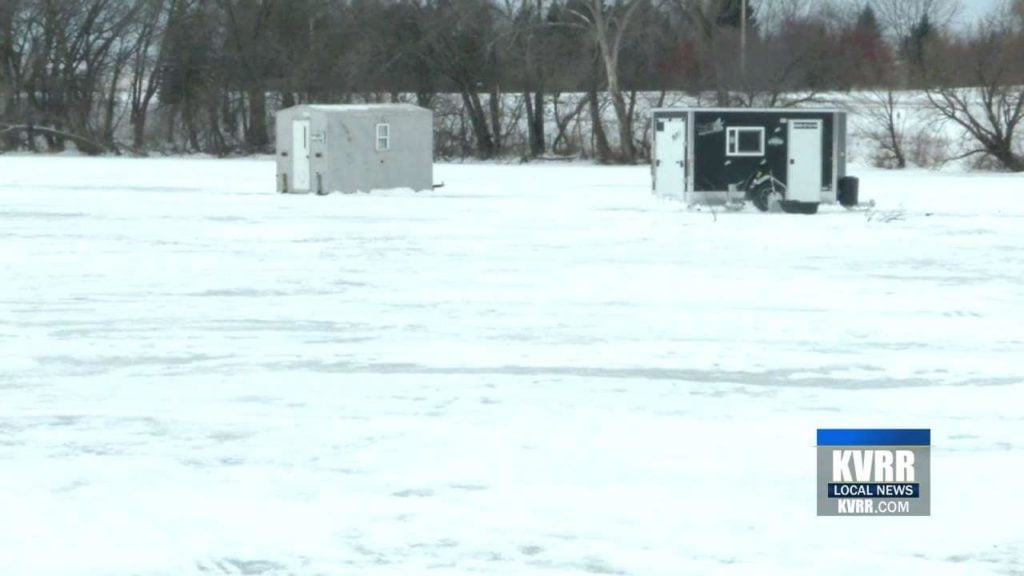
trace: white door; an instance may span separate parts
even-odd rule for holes
[[[310,120],[294,120],[293,125],[293,167],[292,188],[296,191],[308,191],[310,187]]]
[[[683,198],[685,189],[686,129],[686,118],[663,118],[656,121],[655,132],[655,189],[659,195]]]
[[[821,203],[822,187],[822,120],[788,119],[788,162],[786,199],[795,201]]]

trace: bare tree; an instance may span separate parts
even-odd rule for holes
[[[812,9],[816,4],[820,4],[819,0],[760,0],[755,7],[755,17],[760,24],[762,32],[771,33],[776,33],[780,31],[789,23],[802,20],[810,16]],[[848,7],[847,3],[843,3],[842,7]],[[829,9],[838,8],[828,5]]]
[[[579,10],[574,11],[577,17],[587,25],[598,48],[607,81],[607,90],[612,102],[618,123],[620,153],[623,160],[632,161],[636,156],[636,150],[633,140],[633,121],[628,109],[620,82],[619,59],[624,36],[632,18],[641,4],[643,0],[625,0],[618,5],[607,6],[604,0],[585,0]]]
[[[867,124],[864,135],[871,141],[877,144],[879,148],[876,164],[886,167],[902,169],[907,166],[907,156],[905,150],[908,117],[904,110],[905,100],[904,95],[888,85],[888,87],[871,90],[863,93],[858,102],[858,112],[864,119]]]
[[[948,27],[963,9],[959,0],[873,0],[872,4],[883,26],[890,35],[893,42],[900,43],[910,36],[913,28],[924,19],[930,21],[932,25],[940,29]]]
[[[682,14],[695,30],[698,52],[699,63],[711,65],[702,67],[703,76],[711,76],[710,80],[714,85],[717,106],[728,106],[730,98],[727,87],[722,79],[723,75],[721,68],[722,59],[717,56],[722,45],[718,42],[719,29],[715,21],[723,0],[674,0],[674,6]],[[697,86],[698,92],[703,86]]]
[[[1020,150],[1018,130],[1024,118],[1024,65],[1020,56],[1024,51],[1024,36],[1013,31],[1005,18],[993,17],[986,22],[970,37],[953,46],[957,52],[940,59],[947,64],[941,75],[927,92],[928,100],[937,112],[964,129],[974,141],[974,145],[963,156],[983,154],[995,159],[1005,169],[1017,172],[1024,171],[1024,152]]]
[[[566,136],[570,124],[577,121],[580,115],[589,102],[589,98],[579,98],[567,113],[563,115],[559,112],[560,96],[556,94],[553,98],[553,113],[556,125],[556,134],[551,147],[552,152],[557,154],[562,152],[562,145],[566,140]]]
[[[129,117],[132,130],[132,146],[138,152],[143,151],[145,144],[145,133],[150,105],[158,90],[162,78],[161,65],[167,54],[162,45],[164,26],[175,26],[174,16],[178,14],[177,5],[180,0],[146,0],[138,25],[133,32],[134,51],[131,62],[129,92]]]
[[[232,70],[240,74],[240,82],[246,93],[249,114],[245,133],[247,145],[254,151],[265,149],[269,142],[267,125],[266,80],[271,71],[275,54],[270,22],[279,6],[275,0],[219,0],[219,5],[226,18],[227,45],[229,49],[227,55]]]
[[[754,0],[745,2],[746,14],[742,14],[744,4],[738,0],[673,0],[675,8],[682,13],[693,30],[698,48],[703,87],[713,89],[717,106],[750,106],[753,102],[762,100],[760,93],[765,85],[778,86],[778,93],[785,89],[780,82],[793,83],[798,67],[792,62],[781,62],[775,57],[768,57],[764,50],[780,48],[778,41],[769,48],[768,37],[781,38],[796,23],[800,23],[805,4],[797,0],[761,4]],[[769,31],[761,30],[758,18],[763,15],[775,24]],[[772,65],[772,71],[764,69],[765,62]],[[744,17],[746,26],[742,25]]]
[[[477,155],[482,158],[490,158],[498,152],[488,115],[480,96],[480,88],[494,89],[493,75],[496,71],[492,58],[494,54],[490,40],[493,36],[494,6],[487,0],[438,0],[430,5],[428,25],[425,34],[428,58],[432,65],[454,85],[468,115],[476,143]]]
[[[526,114],[526,128],[528,136],[529,156],[536,157],[542,155],[545,150],[544,114],[545,110],[545,84],[544,55],[548,48],[545,35],[547,26],[544,21],[545,5],[543,0],[524,0],[520,2],[505,0],[505,17],[508,21],[510,40],[509,44],[510,58],[506,59],[513,69],[507,72],[506,76],[521,84],[523,101]]]
[[[11,0],[0,3],[0,122],[9,122],[17,119],[19,115],[18,104],[20,97],[20,81],[19,77],[21,60],[18,55],[17,42],[15,34],[15,17],[20,11],[18,0]],[[15,139],[13,134],[0,141],[0,149],[11,148],[15,146]]]
[[[779,32],[756,39],[752,44],[751,69],[745,78],[732,80],[731,84],[738,87],[730,92],[729,104],[749,107],[759,106],[772,107],[791,107],[817,100],[820,91],[835,83],[836,69],[830,63],[836,60],[836,44],[822,21],[812,16],[789,23]]]
[[[51,149],[60,150],[69,139],[87,151],[112,147],[118,87],[130,50],[120,38],[134,23],[138,8],[137,0],[40,0],[5,4],[0,23],[0,49],[3,61],[4,106],[11,125],[41,126],[46,129],[24,131],[30,148],[34,147],[35,136],[42,135]],[[105,143],[98,147],[91,144],[101,139]]]
[[[185,148],[194,151],[209,151],[210,147],[203,145],[211,140],[218,141],[217,137],[207,138],[208,133],[216,128],[207,126],[210,115],[204,113],[204,109],[216,104],[222,87],[216,70],[223,67],[222,49],[223,41],[222,29],[219,25],[215,7],[201,0],[180,0],[173,3],[161,41],[161,61],[157,92],[164,127],[163,138],[165,145],[175,149],[179,148],[178,135],[183,131]]]
[[[608,162],[612,161],[614,155],[609,144],[602,117],[602,112],[603,108],[599,98],[598,91],[595,78],[595,84],[592,84],[587,94],[588,98],[589,107],[591,135],[596,156],[600,162]]]

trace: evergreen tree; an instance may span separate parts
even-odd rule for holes
[[[926,50],[928,44],[936,32],[927,14],[924,14],[918,22],[910,29],[909,34],[903,41],[903,55],[908,65],[912,82],[920,82],[925,76],[927,71],[926,62]]]
[[[869,3],[862,9],[852,30],[843,36],[844,51],[849,59],[851,70],[851,81],[856,84],[873,86],[879,83],[891,64],[890,56],[884,41],[880,24],[872,7]]]
[[[719,0],[719,10],[716,18],[716,22],[719,27],[730,27],[738,29],[741,27],[741,16],[743,0]],[[746,0],[746,23],[748,30],[753,30],[755,26],[753,0]]]
[[[874,10],[869,3],[860,12],[857,19],[856,28],[859,32],[881,38],[881,28]]]

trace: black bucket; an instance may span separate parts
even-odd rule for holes
[[[838,179],[838,195],[837,199],[840,204],[845,207],[850,207],[858,205],[859,191],[859,179],[852,176],[848,176]]]

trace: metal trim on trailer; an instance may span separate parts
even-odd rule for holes
[[[695,164],[695,117],[692,110],[686,110],[687,134],[687,147],[686,170],[684,180],[684,201],[688,200],[689,194],[695,189],[695,180],[694,176]]]
[[[684,117],[686,114],[688,109],[674,109],[661,108],[657,109],[652,109],[651,113],[660,112],[662,113],[658,115],[669,117]]]
[[[840,153],[838,145],[839,141],[838,135],[839,131],[840,113],[833,113],[832,142],[832,179],[830,191],[831,199],[831,203],[836,203],[838,199],[838,191],[837,187],[838,179],[838,158]]]
[[[683,111],[716,112],[722,112],[745,113],[749,112],[780,113],[784,114],[795,113],[843,113],[848,112],[841,108],[829,107],[831,108],[731,108],[713,107],[709,108],[699,107],[681,107],[677,108],[659,108],[651,109],[651,113],[670,113]]]

